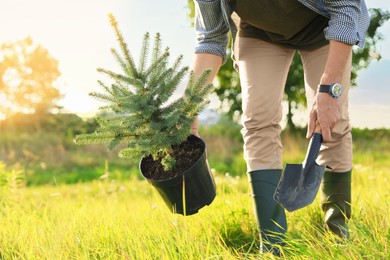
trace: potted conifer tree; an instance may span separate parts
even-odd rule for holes
[[[111,117],[95,117],[100,127],[93,133],[78,135],[75,139],[75,144],[107,143],[110,150],[114,149],[119,143],[126,143],[128,147],[120,149],[119,156],[123,158],[140,158],[140,172],[158,191],[172,212],[187,215],[195,214],[202,207],[211,203],[216,196],[215,185],[206,157],[206,150],[205,143],[198,137],[191,135],[191,126],[195,117],[208,103],[206,96],[210,93],[211,85],[206,82],[211,71],[204,71],[197,79],[191,71],[184,96],[174,101],[169,100],[188,70],[188,67],[181,67],[182,55],[169,66],[169,49],[161,50],[161,43],[160,34],[156,35],[151,53],[149,53],[150,36],[147,32],[144,37],[138,65],[137,67],[120,31],[115,17],[110,15],[110,21],[119,43],[120,51],[112,50],[113,55],[122,69],[122,73],[118,73],[105,69],[97,69],[111,79],[110,85],[98,80],[98,82],[105,92],[101,93],[94,92],[89,95],[107,103],[100,109],[111,112]],[[150,54],[150,62],[147,61]]]

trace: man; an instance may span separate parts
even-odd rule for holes
[[[283,234],[287,228],[285,212],[272,198],[282,171],[282,145],[280,140],[283,92],[288,72],[294,53],[298,50],[303,63],[307,101],[311,108],[308,124],[307,137],[311,137],[317,124],[321,129],[324,141],[317,160],[318,164],[327,166],[322,185],[322,205],[327,226],[332,232],[341,237],[348,237],[348,230],[346,222],[351,213],[351,191],[352,141],[348,110],[348,95],[351,67],[352,45],[363,47],[369,20],[367,9],[364,0],[235,0],[195,0],[197,43],[193,68],[195,73],[199,74],[206,69],[212,69],[211,82],[226,58],[226,48],[230,31],[233,37],[235,68],[239,71],[242,89],[243,113],[242,117],[244,146],[244,152],[252,194],[255,214],[262,240],[261,250],[279,254],[278,245],[282,243]],[[239,17],[236,25],[231,18],[233,12]],[[193,126],[193,133],[197,135],[197,121]]]

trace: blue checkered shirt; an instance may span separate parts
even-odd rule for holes
[[[352,45],[356,45],[360,47],[364,47],[366,33],[370,20],[364,0],[297,0],[307,7],[319,14],[329,18],[329,25],[324,30],[324,35],[327,40],[333,40],[343,42]],[[229,5],[229,0],[194,0],[195,4],[195,22],[197,37],[197,41],[195,53],[211,53],[220,56],[226,61],[226,49],[229,39],[228,32],[231,31],[234,40],[237,30],[235,25],[231,18],[232,11]]]

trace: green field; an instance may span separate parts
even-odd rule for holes
[[[13,151],[18,160],[6,156],[0,166],[0,259],[259,259],[259,241],[245,174],[239,172],[244,169],[239,138],[236,130],[216,126],[201,132],[208,145],[209,160],[214,172],[217,185],[217,196],[213,203],[192,216],[185,217],[171,213],[157,193],[148,183],[140,178],[137,168],[117,159],[100,148],[74,147],[61,139],[61,144],[53,135],[47,134],[45,144],[38,149],[47,155],[51,154],[50,160],[42,161],[44,157],[35,148],[41,144],[36,138],[26,138],[22,146],[19,138],[4,134],[0,143],[2,153]],[[284,259],[390,259],[390,192],[389,188],[390,168],[390,137],[388,130],[354,130],[355,139],[352,201],[353,218],[350,222],[351,239],[342,245],[331,235],[325,232],[322,223],[323,219],[318,200],[308,207],[288,215],[289,229],[286,240],[287,246],[283,249]],[[302,160],[307,141],[284,133],[284,160],[290,162]],[[273,259],[271,255],[263,255],[264,259]],[[26,160],[34,156],[38,158]]]

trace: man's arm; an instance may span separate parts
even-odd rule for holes
[[[324,142],[331,141],[331,132],[334,127],[341,117],[340,107],[337,99],[332,97],[327,93],[320,93],[318,91],[310,115],[307,134],[307,138],[310,138],[315,130],[316,124],[319,124],[321,129],[324,141]],[[352,46],[338,41],[331,40],[328,56],[324,72],[321,79],[320,84],[332,84],[341,82],[343,74],[352,51]]]
[[[214,79],[218,71],[222,64],[223,58],[217,55],[206,53],[197,53],[199,54],[195,54],[195,57],[193,65],[193,70],[196,78],[200,76],[204,70],[210,69],[211,70],[211,74],[210,75],[207,83],[211,83]],[[193,135],[198,136],[199,138],[198,127],[198,118],[195,118],[194,124],[193,124],[191,128]]]

